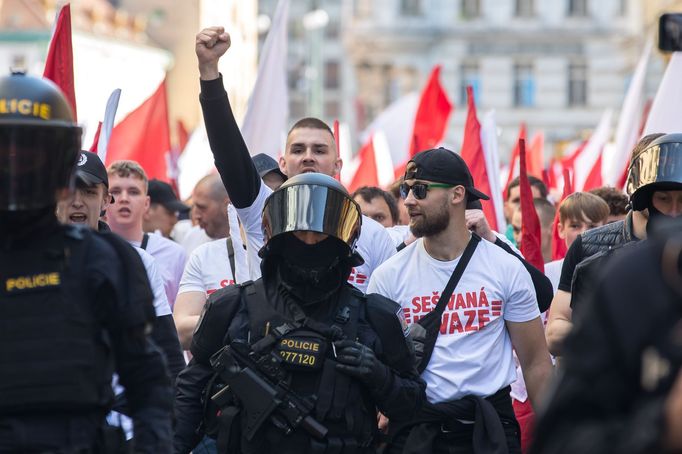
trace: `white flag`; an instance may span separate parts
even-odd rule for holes
[[[498,145],[498,138],[495,111],[491,110],[484,115],[480,132],[481,142],[485,158],[486,171],[490,188],[492,202],[495,209],[495,213],[498,229],[503,232],[506,225],[503,208],[500,168]]]
[[[256,81],[248,103],[246,112],[241,129],[242,135],[251,154],[265,153],[276,159],[283,153],[281,137],[286,133],[286,124],[288,116],[288,101],[286,65],[287,57],[287,24],[289,4],[289,0],[279,0],[275,12],[271,28],[265,41],[260,59]]]
[[[674,52],[664,74],[651,107],[646,125],[643,132],[643,136],[654,133],[682,133],[682,82],[682,52]]]
[[[631,152],[638,139],[638,132],[642,119],[644,99],[644,86],[648,62],[653,44],[650,38],[646,44],[636,68],[626,94],[619,118],[615,136],[615,145],[605,150],[602,159],[602,180],[604,185],[613,186],[617,185],[628,164]]]
[[[590,173],[596,164],[603,151],[610,137],[611,133],[612,109],[606,109],[603,114],[599,123],[586,144],[574,162],[574,182],[573,187],[575,191],[582,191],[586,181]]]

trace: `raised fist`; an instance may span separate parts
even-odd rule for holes
[[[200,75],[201,79],[208,80],[219,78],[218,66],[218,62],[221,56],[229,49],[231,42],[229,33],[225,32],[224,27],[215,26],[206,28],[201,31],[196,35],[195,50],[198,60]]]

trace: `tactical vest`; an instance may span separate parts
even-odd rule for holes
[[[624,220],[614,222],[595,229],[590,230],[582,235],[581,244],[582,248],[581,250],[583,259],[599,252],[606,251],[614,246],[622,244],[626,242],[633,241],[632,226],[632,215],[630,212]]]
[[[323,453],[355,453],[374,452],[373,444],[376,428],[376,410],[357,380],[336,371],[335,351],[332,342],[346,338],[357,339],[359,313],[364,307],[362,294],[346,287],[342,290],[337,307],[328,323],[305,319],[302,323],[286,319],[273,308],[266,297],[262,281],[243,284],[242,294],[249,316],[251,350],[261,354],[268,354],[273,351],[283,359],[281,366],[286,372],[290,389],[300,396],[314,402],[314,409],[311,415],[329,431],[323,441],[313,439],[300,429],[287,436],[268,422],[261,429],[262,433],[249,442],[242,439],[241,449],[244,454],[269,452],[280,445],[286,453],[294,446],[298,452]]]
[[[0,250],[0,371],[0,415],[33,412],[52,412],[96,409],[106,404],[111,395],[110,385],[112,362],[107,355],[107,348],[101,327],[95,317],[93,295],[86,293],[89,287],[85,273],[85,256],[94,234],[84,229],[65,227],[43,241],[40,246],[17,251]]]

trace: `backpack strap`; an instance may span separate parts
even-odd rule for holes
[[[231,269],[233,279],[236,283],[236,278],[235,257],[235,253],[234,246],[232,240],[230,236],[226,237],[226,245],[228,253],[228,258]]]

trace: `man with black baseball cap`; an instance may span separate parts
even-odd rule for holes
[[[178,221],[178,213],[188,212],[190,208],[179,200],[175,194],[172,187],[167,183],[156,179],[153,179],[148,182],[147,194],[150,198],[150,205],[147,211],[143,216],[143,230],[148,233],[159,231],[164,237],[169,238],[173,228]]]
[[[57,215],[60,222],[66,224],[84,224],[95,230],[109,230],[105,223],[101,222],[100,219],[113,199],[108,190],[109,183],[106,169],[97,154],[87,151],[81,151],[77,161],[76,172],[76,189],[69,197],[59,200],[57,206]]]
[[[392,439],[390,452],[520,452],[519,428],[513,412],[509,385],[517,379],[512,352],[515,348],[523,369],[531,401],[536,402],[553,368],[545,342],[536,295],[530,275],[519,260],[496,244],[498,238],[487,228],[484,234],[489,241],[484,241],[475,233],[469,232],[466,207],[489,197],[474,187],[474,181],[464,160],[452,151],[439,148],[420,152],[408,163],[401,190],[410,219],[410,230],[419,239],[382,264],[370,278],[368,293],[377,293],[392,299],[401,305],[419,356],[421,376],[426,381],[428,402],[409,424],[388,426]]]

